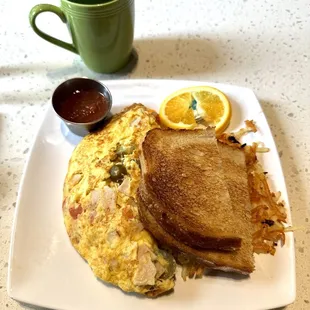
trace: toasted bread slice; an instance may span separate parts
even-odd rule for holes
[[[151,197],[156,203],[148,205],[148,210],[162,228],[177,240],[193,248],[233,251],[240,248],[242,239],[239,233],[236,233],[235,227],[237,220],[223,173],[221,157],[213,129],[211,128],[206,130],[183,130],[179,131],[155,129],[149,131],[142,145],[142,153],[140,157],[143,177],[145,185],[145,193],[149,192]]]
[[[222,160],[225,173],[225,178],[232,201],[237,221],[233,227],[242,239],[242,244],[240,250],[231,252],[223,251],[216,251],[197,249],[191,247],[181,242],[165,231],[152,215],[149,210],[157,201],[146,188],[146,184],[143,179],[140,184],[137,197],[138,206],[140,217],[146,229],[148,229],[160,243],[168,246],[177,252],[187,255],[192,260],[196,260],[211,269],[217,269],[230,272],[236,272],[246,274],[253,272],[254,268],[254,262],[252,240],[253,227],[250,218],[250,213],[251,207],[249,195],[248,185],[244,154],[242,150],[232,148],[226,145],[219,143],[218,145]]]

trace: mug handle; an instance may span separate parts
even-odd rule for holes
[[[30,12],[29,17],[30,24],[33,29],[37,35],[51,43],[68,50],[77,54],[78,54],[78,52],[76,48],[71,44],[65,42],[61,40],[55,38],[45,33],[38,28],[36,24],[36,19],[39,14],[45,12],[51,12],[57,15],[62,21],[62,22],[66,23],[66,18],[64,14],[60,8],[56,6],[49,4],[40,4],[33,7]]]

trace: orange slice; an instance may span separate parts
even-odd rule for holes
[[[224,94],[219,90],[215,88],[207,86],[198,86],[181,89],[175,92],[166,98],[161,105],[159,114],[161,122],[166,126],[173,129],[194,129],[203,119],[203,124],[209,126],[215,126],[216,133],[218,134],[224,131],[229,124],[231,117],[231,106],[229,101],[225,94]]]

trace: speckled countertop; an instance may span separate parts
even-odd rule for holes
[[[136,21],[135,46],[139,56],[138,64],[131,72],[124,70],[116,75],[98,75],[85,68],[78,56],[47,43],[34,34],[28,23],[28,12],[37,0],[18,1],[2,0],[0,4],[0,211],[0,309],[22,309],[26,307],[10,299],[6,292],[7,265],[11,229],[18,187],[25,162],[34,135],[42,118],[53,90],[59,83],[71,77],[86,76],[98,79],[139,78],[166,78],[202,80],[234,84],[252,88],[260,100],[277,144],[286,179],[293,217],[293,224],[302,228],[295,233],[296,245],[297,299],[288,309],[310,309],[310,175],[310,131],[309,127],[310,109],[310,5],[308,0],[275,0],[271,1],[237,0],[192,1],[178,0],[136,0]],[[70,40],[65,27],[55,16],[46,15],[38,20],[44,30],[63,39]],[[59,2],[49,0],[55,4]]]

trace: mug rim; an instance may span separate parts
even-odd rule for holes
[[[118,2],[120,1],[118,0],[110,0],[109,2],[94,4],[83,4],[74,2],[70,0],[61,0],[61,2],[63,2],[79,7],[84,8],[89,7],[93,8],[98,7],[102,7],[117,3]]]
[[[69,0],[61,0],[61,8],[68,13],[73,15],[73,16],[82,18],[90,16],[97,17],[101,17],[113,15],[118,13],[134,3],[134,0],[112,0],[106,3],[94,4],[90,5],[86,4],[81,4],[73,2]]]

